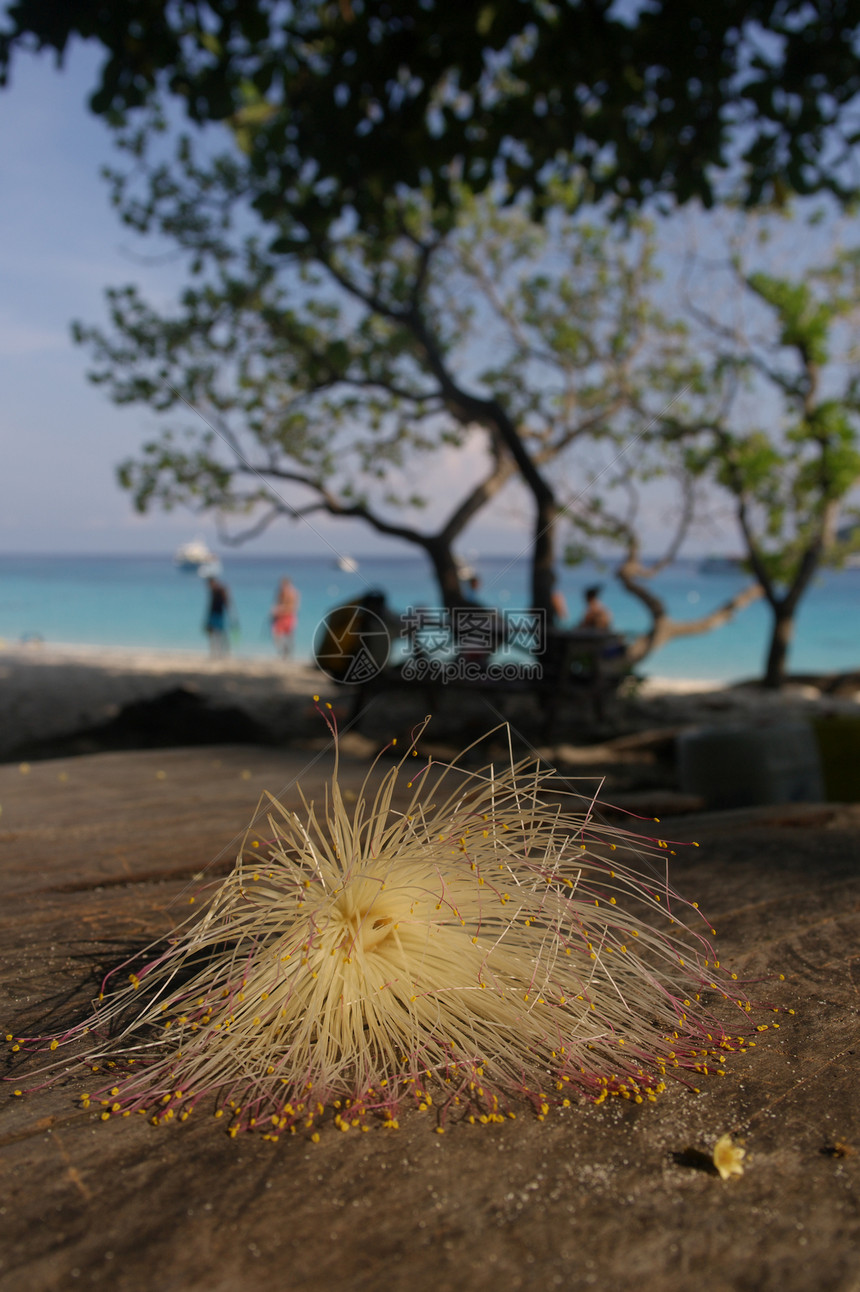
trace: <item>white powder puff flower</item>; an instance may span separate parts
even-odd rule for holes
[[[234,1133],[255,1127],[269,1137],[315,1128],[327,1116],[343,1131],[379,1122],[393,1128],[404,1106],[431,1113],[440,1132],[453,1120],[497,1122],[529,1103],[539,1117],[580,1095],[599,1103],[612,1095],[640,1102],[656,1098],[669,1075],[696,1082],[698,1074],[721,1070],[725,1050],[739,1048],[718,1019],[726,1000],[748,1009],[720,968],[699,909],[670,892],[665,878],[666,842],[643,841],[603,824],[549,772],[534,764],[492,766],[479,773],[409,762],[411,797],[397,809],[395,793],[406,759],[347,804],[335,774],[322,807],[304,801],[300,814],[271,799],[266,829],[248,835],[232,870],[200,914],[180,926],[148,963],[116,972],[105,985],[89,1023],[53,1040],[110,1080],[83,1102],[102,1108],[102,1118],[143,1112],[155,1123],[183,1120],[198,1106],[208,1107]]]

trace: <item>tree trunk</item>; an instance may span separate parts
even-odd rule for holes
[[[778,689],[783,685],[786,679],[786,663],[790,646],[794,633],[794,611],[774,606],[774,621],[768,653],[764,679],[764,685],[769,688]]]
[[[443,606],[450,610],[462,603],[462,591],[458,566],[453,554],[450,544],[437,537],[427,541],[423,545],[431,562],[437,582]]]
[[[532,579],[531,588],[532,610],[544,613],[547,627],[554,627],[555,615],[552,596],[555,584],[555,528],[558,508],[550,491],[536,496],[535,529],[532,556]]]

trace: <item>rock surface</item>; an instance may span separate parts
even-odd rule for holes
[[[340,1134],[328,1127],[316,1146],[296,1136],[272,1145],[250,1136],[231,1141],[209,1117],[155,1130],[143,1117],[102,1123],[74,1103],[87,1084],[80,1078],[17,1099],[8,1083],[0,1097],[0,1170],[2,1174],[0,1285],[4,1292],[92,1287],[124,1292],[242,1292],[257,1288],[424,1292],[552,1287],[727,1292],[857,1292],[860,1242],[860,1034],[860,809],[823,805],[717,814],[660,825],[669,837],[698,840],[701,848],[677,848],[672,883],[701,904],[715,922],[724,963],[757,980],[749,994],[795,1010],[793,1015],[762,1012],[755,1049],[728,1056],[725,1077],[702,1078],[700,1095],[674,1086],[655,1104],[582,1105],[552,1113],[542,1124],[526,1111],[501,1127],[454,1126],[436,1136],[429,1114],[403,1116],[400,1131]],[[264,789],[295,802],[299,775],[306,793],[318,794],[329,767],[268,749],[222,747],[108,754],[0,768],[1,1009],[5,1032],[35,1030],[83,1005],[102,967],[159,936],[187,913],[187,886],[200,872],[226,870]],[[725,1132],[746,1146],[743,1175],[723,1181],[709,1165],[713,1145]],[[367,764],[355,759],[342,766],[342,783],[357,791]]]

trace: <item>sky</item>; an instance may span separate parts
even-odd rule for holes
[[[10,88],[0,94],[0,386],[3,392],[0,421],[4,468],[0,477],[0,551],[157,551],[175,530],[175,522],[151,524],[132,517],[128,502],[113,481],[113,464],[132,449],[143,428],[140,412],[115,410],[85,379],[85,356],[70,342],[70,319],[100,317],[102,287],[131,275],[122,233],[109,208],[98,168],[110,157],[106,130],[85,110],[84,91],[96,59],[81,49],[68,73],[58,74],[50,58],[20,58]]]

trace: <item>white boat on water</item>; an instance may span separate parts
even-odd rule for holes
[[[343,555],[337,558],[337,566],[342,572],[352,574],[357,573],[359,568],[358,561],[350,556]]]
[[[195,539],[180,546],[174,554],[174,562],[179,570],[194,572],[208,572],[220,569],[220,563],[217,556],[211,551],[202,539]]]

